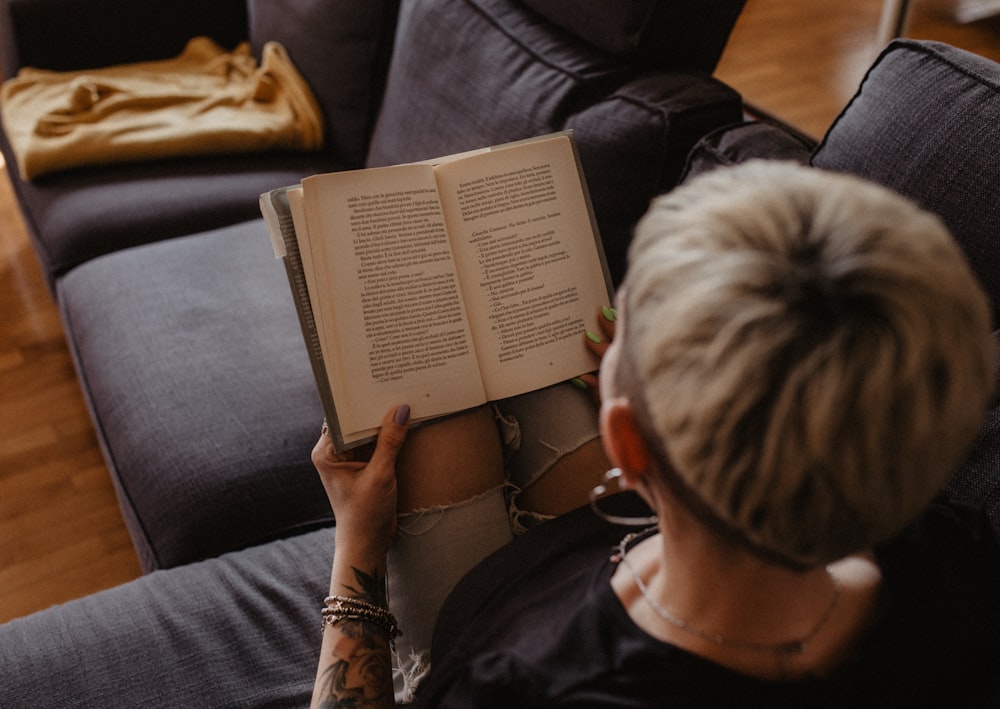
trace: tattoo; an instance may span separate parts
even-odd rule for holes
[[[355,597],[387,608],[386,578],[384,574],[379,573],[377,569],[369,574],[355,567],[352,567],[359,588],[344,584],[344,588]]]
[[[320,699],[319,706],[331,709],[362,709],[366,707],[385,707],[394,705],[388,638],[368,623],[354,620],[342,620],[335,626],[340,636],[335,642],[332,652],[335,658],[331,664],[321,671],[316,688]],[[369,574],[355,567],[354,571],[357,587],[345,584],[344,587],[353,597],[386,606],[385,576],[376,570]]]

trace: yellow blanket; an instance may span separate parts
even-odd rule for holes
[[[27,68],[0,86],[0,116],[17,158],[20,175],[28,181],[43,174],[85,165],[196,155],[260,151],[275,149],[314,150],[323,146],[323,116],[313,94],[279,43],[266,44],[259,67],[246,43],[227,53],[208,38],[192,39],[181,55],[172,59],[75,72],[56,72]]]

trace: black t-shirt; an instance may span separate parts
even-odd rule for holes
[[[827,707],[1000,706],[1000,552],[984,517],[970,509],[941,501],[902,534],[876,551],[884,579],[882,613],[854,654],[832,677],[791,682],[771,682],[750,678],[648,635],[634,624],[610,587],[613,548],[628,530],[605,524],[584,508],[530,531],[474,568],[455,589],[442,610],[434,640],[432,671],[417,698],[426,707],[719,707]]]

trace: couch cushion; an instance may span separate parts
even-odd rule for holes
[[[21,182],[14,173],[9,176],[23,208],[24,217],[38,257],[49,284],[82,262],[123,248],[222,227],[259,216],[259,195],[264,191],[293,183],[310,174],[341,168],[341,164],[324,153],[277,153],[253,155],[227,156],[105,166],[50,175],[31,182]],[[10,159],[5,136],[0,136],[0,145]]]
[[[308,707],[320,643],[320,608],[328,587],[334,542],[331,528],[171,570],[153,573],[121,586],[0,625],[0,663],[4,667],[3,704],[10,707]]]
[[[710,72],[714,70],[736,21],[747,0],[706,0],[694,3],[687,0],[576,0],[523,0],[524,4],[560,27],[606,51],[616,54],[635,54],[642,57],[655,67],[671,69],[692,69]]]
[[[624,270],[626,249],[634,223],[644,213],[652,196],[675,185],[688,151],[701,135],[716,127],[739,120],[742,108],[738,94],[704,74],[681,72],[655,73],[604,52],[571,36],[518,4],[501,0],[424,0],[403,5],[383,106],[372,141],[368,164],[381,165],[424,159],[568,128],[574,129],[613,277],[618,281]]]
[[[654,10],[660,0],[593,0],[585,4],[574,0],[523,0],[524,4],[558,26],[606,51],[617,54],[631,53],[637,50],[648,27]]]
[[[755,158],[790,161],[808,165],[815,142],[782,126],[764,121],[749,121],[717,129],[700,139],[688,156],[681,181],[689,180],[697,175],[719,167],[732,166]]]
[[[856,95],[832,126],[812,158],[814,166],[855,173],[891,187],[940,215],[959,241],[993,303],[995,314],[1000,312],[1000,200],[996,199],[1000,176],[1000,64],[950,46],[930,41],[900,40],[888,46],[869,71]]]
[[[332,522],[329,506],[309,458],[323,417],[283,266],[275,260],[265,225],[260,219],[228,228],[122,251],[87,262],[60,280],[58,294],[68,338],[129,529],[145,570],[174,566]]]
[[[352,167],[362,167],[383,88],[399,0],[248,0],[250,42],[258,58],[265,43],[273,40],[281,43],[302,75],[312,88],[325,114],[327,148],[344,163]]]

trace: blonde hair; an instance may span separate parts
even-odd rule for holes
[[[726,524],[758,546],[796,564],[817,565],[885,540],[919,513],[940,489],[979,428],[994,383],[989,304],[941,220],[886,189],[855,178],[785,163],[755,161],[704,175],[656,200],[637,228],[625,282],[624,344],[651,419],[645,424],[659,440],[674,474]]]

